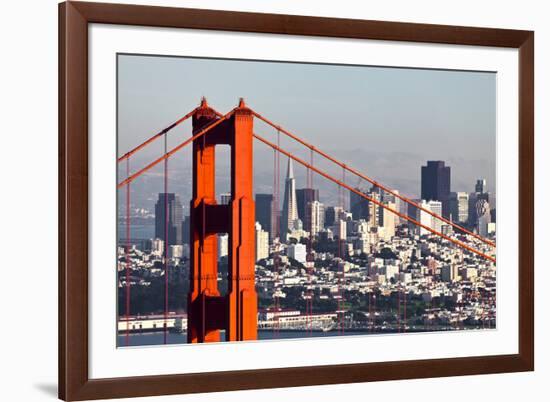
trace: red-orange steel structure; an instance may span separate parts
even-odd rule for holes
[[[253,136],[253,115],[241,99],[239,106],[231,117],[211,130],[208,135],[193,140],[193,198],[191,202],[191,252],[190,291],[188,301],[188,343],[220,341],[220,330],[225,329],[227,341],[251,340],[257,339],[257,300],[254,271],[255,267],[255,206],[253,198]],[[220,144],[228,144],[231,148],[231,200],[228,206],[216,204],[215,181],[215,147]],[[229,233],[229,246],[228,291],[226,295],[220,295],[217,284],[218,280],[217,263],[217,233]],[[214,125],[219,118],[204,100],[193,116],[193,132],[199,132],[206,127]]]
[[[191,201],[191,252],[190,291],[188,297],[188,339],[190,343],[220,341],[220,330],[225,330],[227,341],[257,340],[257,297],[255,287],[255,205],[253,197],[253,138],[257,139],[274,149],[276,157],[274,161],[275,176],[274,183],[274,196],[277,206],[279,201],[279,167],[278,154],[284,154],[307,168],[309,187],[314,172],[344,188],[437,235],[492,262],[496,262],[496,258],[435,230],[383,204],[345,183],[345,175],[341,181],[312,165],[314,152],[342,167],[343,176],[348,171],[406,202],[424,210],[411,200],[396,193],[379,183],[323,152],[247,107],[241,98],[238,107],[223,115],[210,107],[203,97],[200,106],[119,158],[119,162],[127,160],[127,177],[117,185],[118,189],[127,186],[127,215],[129,210],[129,186],[132,181],[171,156],[189,144],[193,143],[193,197]],[[231,146],[231,202],[227,205],[219,205],[216,201],[215,176],[215,146],[225,144]],[[310,149],[310,164],[281,148],[278,140],[276,145],[253,132],[253,117],[258,118]],[[131,175],[128,164],[130,156],[162,136],[165,136],[165,154]],[[229,246],[228,293],[222,296],[218,288],[217,251],[217,237],[219,233],[229,233]],[[192,116],[193,136],[170,150],[166,150],[166,135],[170,130]],[[430,215],[457,228],[490,246],[495,247],[494,243],[451,222],[429,210],[425,210]],[[374,303],[369,298],[369,318],[375,326],[376,295],[371,295]],[[405,292],[403,324],[406,330],[406,296]],[[277,214],[275,233],[279,231]],[[165,299],[165,316],[169,310]],[[129,278],[129,266],[127,262],[127,283]],[[127,300],[127,315],[129,308],[129,300]],[[165,164],[165,181],[167,173]],[[397,308],[401,307],[400,299]],[[307,314],[311,314],[310,306]]]

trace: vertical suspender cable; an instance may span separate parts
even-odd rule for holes
[[[304,203],[302,206],[304,212],[304,216],[300,217],[303,221],[308,231],[308,238],[306,244],[306,261],[305,265],[306,283],[306,289],[304,293],[305,299],[305,330],[308,335],[311,332],[312,328],[311,294],[311,275],[310,266],[311,262],[313,226],[312,211],[310,203],[313,201],[313,197],[310,197],[312,191],[311,178],[311,171],[309,165],[306,168],[306,190],[304,193]]]
[[[126,333],[125,342],[127,347],[129,344],[129,335],[130,327],[129,329],[130,311],[130,251],[131,243],[130,236],[131,232],[130,225],[130,185],[128,184],[126,188],[126,247],[125,258],[126,262],[125,271],[125,299],[126,329]],[[126,165],[126,171],[127,177],[129,176],[130,162],[130,158],[127,158]]]
[[[281,240],[281,236],[286,236],[286,233],[281,233],[280,226],[281,215],[279,210],[280,206],[280,153],[275,150],[276,166],[276,187],[277,201],[276,199],[277,207],[277,223],[276,225],[277,233],[279,233],[279,241]],[[278,338],[279,336],[280,324],[280,309],[279,288],[274,288],[276,292],[275,299],[275,337]],[[279,248],[277,248],[276,259],[276,281],[278,285],[280,278],[280,265]],[[280,133],[277,129],[277,141],[278,147],[280,144]]]
[[[336,210],[335,212],[335,220],[338,224],[338,235],[337,250],[339,259],[337,264],[342,264],[343,261],[342,256],[342,225],[341,221],[343,216],[343,214],[339,211],[340,216],[336,216]],[[342,321],[341,316],[341,310],[342,306],[341,301],[341,274],[339,271],[339,266],[336,271],[339,277],[337,282],[338,286],[337,316],[338,324],[338,331],[341,331],[341,325]],[[338,203],[339,207],[343,209],[342,187],[338,185]]]
[[[315,234],[313,230],[313,216],[310,212],[309,221],[310,219],[309,255],[308,268],[308,280],[309,282],[308,297],[307,301],[309,305],[310,332],[312,334],[313,326],[313,310],[314,292],[312,280],[312,275],[314,271],[315,253],[314,255],[313,244],[314,239],[313,237]],[[314,195],[313,184],[313,172],[308,166],[309,187],[311,190],[311,194]],[[313,156],[314,158],[313,150],[310,150],[310,165],[313,166]],[[319,219],[318,213],[316,211],[316,218]],[[316,221],[316,225],[320,224]],[[315,201],[312,198],[311,202]]]
[[[169,274],[168,269],[169,247],[169,223],[168,192],[168,157],[164,161],[164,219],[165,217],[164,228],[165,245],[164,250],[164,274],[165,278],[164,311],[164,344],[167,344],[168,318],[168,292],[169,282],[168,278]],[[164,154],[166,155],[168,151],[167,146],[167,135],[165,132],[164,137]]]
[[[277,247],[274,249],[273,260],[273,298],[274,296],[273,305],[273,330],[275,334],[275,320],[277,308],[277,298],[276,294],[277,292],[276,285],[278,278],[277,271],[278,273],[278,260],[279,256],[278,249],[278,244],[275,244],[275,237],[276,239],[278,234],[279,214],[279,207],[277,191],[278,182],[277,177],[277,156],[278,152],[274,148],[273,153],[273,192],[272,215],[272,237],[272,243]]]
[[[343,335],[345,331],[345,270],[345,263],[344,261],[346,253],[347,240],[342,243],[343,250],[342,273],[341,279],[342,283],[342,288],[340,289],[341,293],[341,298],[340,298],[342,305],[341,312],[342,310],[342,319],[341,330]],[[342,187],[342,207],[344,211],[345,209],[346,201],[346,197],[344,189]],[[346,168],[342,166],[342,181],[345,185],[346,179]],[[346,223],[346,233],[347,231],[347,221]],[[347,239],[347,232],[346,234],[346,239]]]

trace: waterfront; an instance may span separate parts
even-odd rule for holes
[[[299,331],[258,331],[258,340],[292,339],[296,338],[319,337],[346,335],[366,335],[369,333],[357,331],[343,331],[345,332],[333,331],[326,332],[318,331],[313,332]],[[129,342],[128,346],[139,346],[162,345],[164,342],[164,332],[146,332],[144,333],[132,333],[128,335]],[[187,343],[187,333],[177,333],[167,332],[167,344],[183,344]],[[126,346],[126,334],[118,334],[118,346]],[[224,338],[224,331],[222,331],[221,337]]]
[[[154,222],[150,224],[132,224],[131,229],[131,235],[130,235],[132,239],[150,239],[155,238],[155,229]],[[125,241],[125,235],[126,227],[124,223],[117,224],[118,232],[121,236],[119,240],[121,241]]]
[[[269,330],[258,330],[258,340],[267,340],[308,338],[346,336],[360,335],[364,336],[386,334],[395,334],[399,332],[395,326],[393,327],[378,328],[373,332],[367,328],[341,331],[337,330],[329,331],[319,331],[281,330],[277,331]],[[164,332],[144,332],[140,333],[136,332],[128,334],[128,345],[126,345],[126,334],[119,331],[117,339],[118,347],[133,346],[143,346],[160,345],[164,344]],[[429,328],[413,327],[408,327],[408,333],[453,331],[457,329],[449,326],[437,325]],[[187,333],[166,332],[166,343],[171,345],[176,344],[187,344]],[[466,326],[462,329],[469,330],[490,330],[495,328],[490,326]],[[221,330],[221,336],[222,342],[225,335],[225,331]]]

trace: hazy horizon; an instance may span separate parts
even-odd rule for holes
[[[253,109],[351,166],[408,196],[418,197],[420,190],[420,168],[428,160],[444,160],[451,168],[451,191],[473,192],[476,178],[486,178],[490,192],[495,192],[496,156],[496,73],[356,66],[129,55],[118,55],[118,151],[121,155],[195,108],[203,95],[219,112],[228,112],[242,96]],[[191,182],[190,146],[170,160],[169,190],[180,194],[183,204],[187,208]],[[271,192],[273,180],[273,152],[261,144],[255,143],[255,193]],[[132,192],[143,194],[140,203],[150,204],[152,195],[163,191],[160,166],[134,182]],[[158,141],[130,161],[131,172],[159,156],[163,151],[163,141]],[[219,192],[228,191],[227,150],[220,149],[217,167]],[[168,149],[190,137],[190,125],[188,121],[170,132],[168,139]],[[320,188],[321,199],[329,203],[335,199],[335,185],[315,175],[314,187]],[[310,153],[283,139],[282,145],[308,161]],[[275,132],[255,119],[255,131],[271,139],[275,139]],[[305,170],[294,164],[298,188],[306,187]],[[281,178],[283,183],[286,170],[286,157],[281,156]],[[348,176],[348,182],[354,186],[367,184]],[[333,175],[340,176],[340,170],[323,164]],[[120,176],[125,176],[125,171],[121,165]]]

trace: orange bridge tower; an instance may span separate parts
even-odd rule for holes
[[[188,299],[188,343],[220,341],[220,329],[226,329],[226,341],[257,340],[257,297],[255,287],[255,207],[253,196],[253,114],[241,98],[238,106],[230,117],[213,128],[205,135],[193,141],[193,196],[190,207],[191,231],[191,250],[190,291]],[[217,205],[215,189],[215,146],[224,143],[231,147],[231,202],[227,205]],[[217,253],[217,233],[229,233],[228,260],[228,293],[222,296],[218,290]],[[193,134],[221,119],[203,98],[201,105],[193,116]]]

